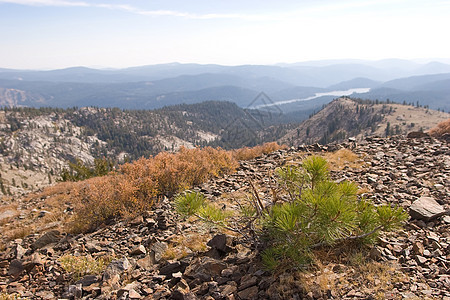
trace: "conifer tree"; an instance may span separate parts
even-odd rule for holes
[[[252,208],[240,205],[243,212],[238,216],[228,211],[217,209],[200,194],[196,193],[188,193],[180,195],[176,198],[175,205],[178,212],[185,216],[194,215],[205,221],[224,227],[240,234],[247,240],[251,239],[256,244],[263,248],[262,259],[267,268],[274,269],[281,265],[296,267],[308,266],[312,260],[312,250],[322,247],[334,247],[350,242],[355,242],[361,245],[366,244],[373,244],[381,231],[391,231],[399,228],[408,217],[402,208],[386,205],[376,206],[368,200],[357,198],[358,187],[355,183],[345,182],[337,183],[329,179],[326,159],[318,156],[311,156],[303,161],[301,166],[288,165],[278,169],[279,184],[283,187],[289,198],[283,200],[275,194],[272,205],[264,207],[257,195]]]

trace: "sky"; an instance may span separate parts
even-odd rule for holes
[[[0,68],[33,69],[53,69],[80,66],[103,68],[116,68],[174,62],[231,65],[288,63],[327,59],[362,59],[375,60],[389,58],[413,59],[424,58],[450,58],[450,40],[447,33],[450,28],[450,0],[343,0],[277,0],[108,0],[0,0]]]

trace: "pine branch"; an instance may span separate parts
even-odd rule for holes
[[[338,239],[333,242],[337,243],[341,243],[345,241],[352,240],[361,239],[371,235],[382,229],[384,226],[382,225],[380,225],[371,231],[360,235],[352,236],[352,235]],[[327,245],[327,243],[325,242],[319,242],[321,243],[317,243],[311,246],[312,249]]]
[[[258,205],[260,209],[260,213],[264,210],[268,213],[269,213],[268,209],[263,205],[258,193],[252,181],[250,180],[249,179],[249,183],[252,189],[257,200]]]
[[[226,225],[222,222],[215,221],[204,217],[196,213],[193,214],[193,215],[201,220],[205,222],[208,222],[221,227],[227,230],[237,233],[241,235],[247,240],[255,240],[242,231],[242,229],[230,227]],[[248,227],[248,225],[244,228],[244,229]]]

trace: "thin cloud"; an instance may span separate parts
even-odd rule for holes
[[[217,19],[236,19],[250,21],[280,21],[292,19],[296,19],[300,17],[307,17],[313,13],[321,13],[342,11],[345,12],[354,9],[366,8],[371,6],[390,3],[405,3],[406,0],[368,0],[348,1],[340,3],[333,2],[321,5],[316,5],[283,13],[261,14],[251,14],[229,13],[225,14],[219,13],[197,14],[188,12],[169,10],[148,10],[126,4],[91,3],[82,1],[56,0],[0,0],[0,4],[5,3],[30,6],[76,7],[86,7],[101,8],[113,10],[118,10],[140,15],[158,17],[174,17],[190,19],[208,20]],[[440,5],[448,5],[449,1],[444,0],[440,1]]]
[[[69,7],[87,7],[91,6],[91,5],[85,2],[72,1],[54,0],[0,0],[0,3],[6,3],[22,5],[33,6],[50,6]]]
[[[233,19],[256,20],[274,20],[280,18],[270,15],[242,14],[222,14],[218,13],[202,14],[195,14],[187,12],[168,10],[147,10],[125,4],[121,5],[100,3],[100,4],[77,1],[51,0],[0,0],[0,3],[5,3],[30,6],[41,6],[64,7],[92,7],[109,9],[114,10],[119,10],[141,15],[152,16],[158,17],[159,16],[178,17],[192,19]]]

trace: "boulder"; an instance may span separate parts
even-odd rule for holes
[[[445,212],[444,208],[431,197],[422,197],[417,200],[413,202],[410,208],[409,215],[414,219],[419,219],[427,221],[431,220],[444,214]]]

